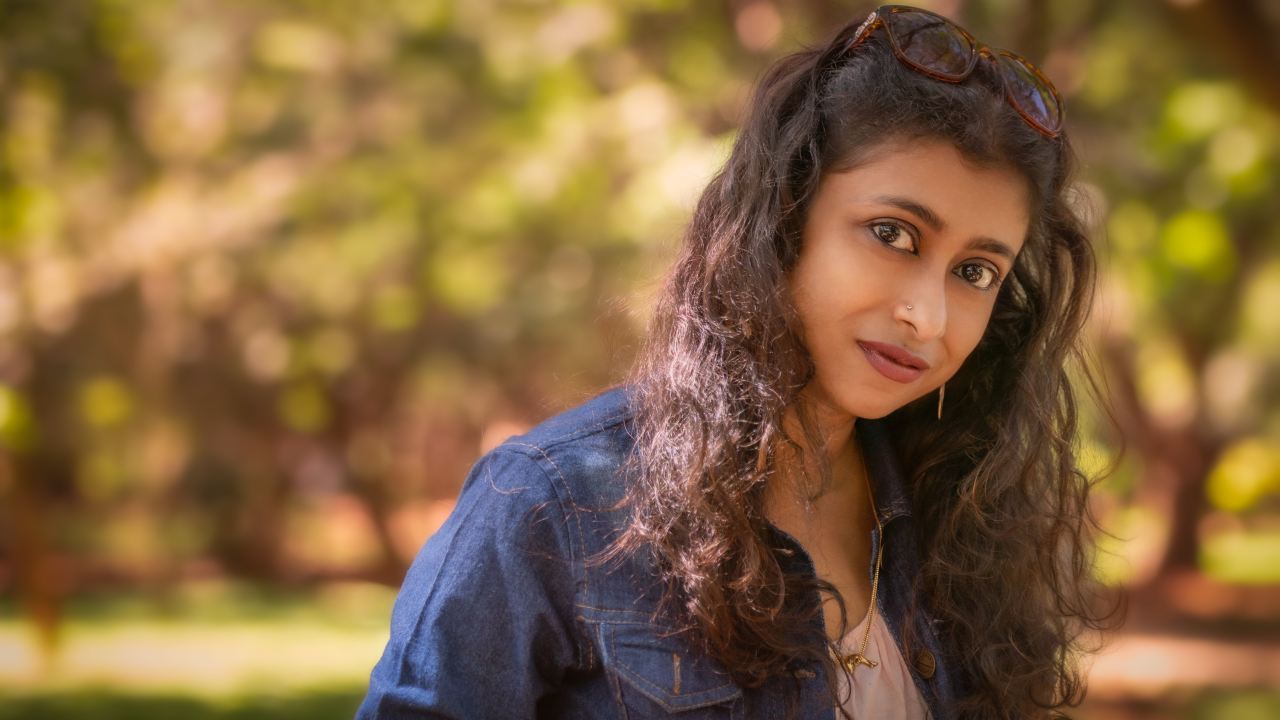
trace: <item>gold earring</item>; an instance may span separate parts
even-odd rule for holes
[[[939,396],[937,410],[937,419],[941,420],[942,415],[944,398],[945,394],[945,381],[940,387],[939,392]]]

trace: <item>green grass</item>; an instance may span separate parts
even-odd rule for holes
[[[68,605],[54,654],[43,653],[30,626],[10,608],[0,610],[0,696],[22,695],[31,703],[63,702],[63,698],[118,694],[124,702],[136,697],[183,698],[222,713],[228,702],[253,699],[253,713],[338,687],[343,697],[361,693],[386,641],[393,591],[379,586],[353,585],[330,586],[307,593],[284,593],[231,583],[206,583],[160,597],[132,594],[78,598]]]
[[[1273,720],[1280,717],[1280,689],[1268,688],[1207,689],[1195,691],[1184,688],[1173,690],[1159,698],[1133,698],[1128,700],[1088,701],[1080,708],[1067,714],[1076,720]]]
[[[59,651],[46,666],[29,627],[10,604],[0,603],[0,719],[65,720],[88,718],[111,720],[274,720],[351,718],[364,695],[368,674],[385,644],[393,592],[385,587],[343,584],[304,592],[286,592],[233,583],[201,583],[157,596],[134,593],[77,598],[68,604]],[[1260,720],[1280,717],[1280,689],[1226,690],[1176,693],[1159,701],[1128,705],[1088,704],[1070,715],[1078,720],[1125,718],[1179,718],[1185,720]]]
[[[217,699],[196,697],[179,693],[130,693],[108,688],[87,688],[69,692],[7,695],[0,703],[0,720],[50,720],[90,718],[101,720],[319,720],[352,718],[365,691],[362,686],[307,691],[280,695],[264,694],[240,695]]]
[[[1219,690],[1206,691],[1198,695],[1191,703],[1184,716],[1190,720],[1274,720],[1280,717],[1280,689],[1251,689],[1231,691]]]

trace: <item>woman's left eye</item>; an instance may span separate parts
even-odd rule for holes
[[[965,263],[957,268],[954,273],[975,287],[982,290],[988,290],[998,284],[1000,274],[995,269],[985,264],[971,263]]]

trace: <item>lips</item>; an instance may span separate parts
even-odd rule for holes
[[[900,383],[909,383],[919,378],[930,365],[924,359],[896,346],[868,341],[857,341],[858,346],[864,353],[870,365],[887,378]]]
[[[921,370],[927,370],[931,365],[922,358],[904,349],[894,345],[869,341],[858,341],[858,344],[879,354],[901,365]]]

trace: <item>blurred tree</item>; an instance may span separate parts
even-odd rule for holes
[[[819,0],[449,3],[430,0],[342,3],[285,0],[251,3],[0,0],[0,497],[1,587],[23,590],[35,617],[52,629],[59,596],[93,584],[143,583],[162,589],[191,574],[215,572],[296,582],[350,574],[394,583],[481,449],[622,377],[643,326],[649,296],[697,193],[727,151],[753,77],[773,58],[865,14],[869,6]],[[957,17],[991,44],[1017,48],[1042,65],[1063,91],[1084,164],[1083,196],[1094,199],[1104,264],[1098,343],[1131,456],[1102,489],[1116,509],[1107,520],[1124,533],[1133,508],[1157,508],[1168,540],[1145,578],[1197,566],[1205,518],[1252,532],[1279,515],[1280,461],[1259,449],[1280,445],[1278,405],[1280,224],[1271,205],[1277,195],[1276,14],[1270,2],[973,2],[924,3]],[[1084,444],[1110,454],[1120,441],[1098,429]]]
[[[1141,286],[1151,277],[1123,278],[1157,295],[1146,321],[1159,325],[1171,345],[1166,361],[1185,367],[1178,378],[1163,378],[1175,388],[1155,388],[1153,393],[1185,394],[1185,403],[1177,408],[1142,394],[1143,354],[1139,345],[1151,337],[1121,328],[1104,339],[1102,348],[1124,433],[1141,457],[1140,503],[1156,508],[1168,518],[1168,532],[1146,581],[1154,584],[1171,575],[1198,571],[1201,554],[1201,523],[1207,508],[1206,480],[1229,444],[1257,430],[1258,414],[1275,406],[1280,387],[1263,379],[1275,377],[1275,347],[1240,348],[1261,343],[1249,336],[1249,314],[1258,312],[1254,289],[1265,282],[1280,249],[1275,216],[1269,206],[1277,191],[1274,163],[1264,166],[1264,152],[1274,151],[1280,102],[1280,77],[1273,70],[1280,62],[1280,15],[1273,4],[1247,0],[1202,0],[1195,2],[1168,2],[1166,8],[1190,46],[1207,52],[1188,58],[1210,57],[1235,76],[1257,105],[1229,84],[1176,83],[1170,93],[1164,122],[1158,125],[1165,156],[1181,155],[1166,180],[1186,183],[1184,202],[1200,208],[1175,213],[1159,231],[1161,256],[1147,259],[1149,271],[1161,273],[1154,288]],[[1140,242],[1142,205],[1128,204],[1129,211],[1110,226],[1122,243]],[[1255,392],[1250,408],[1242,401]]]

